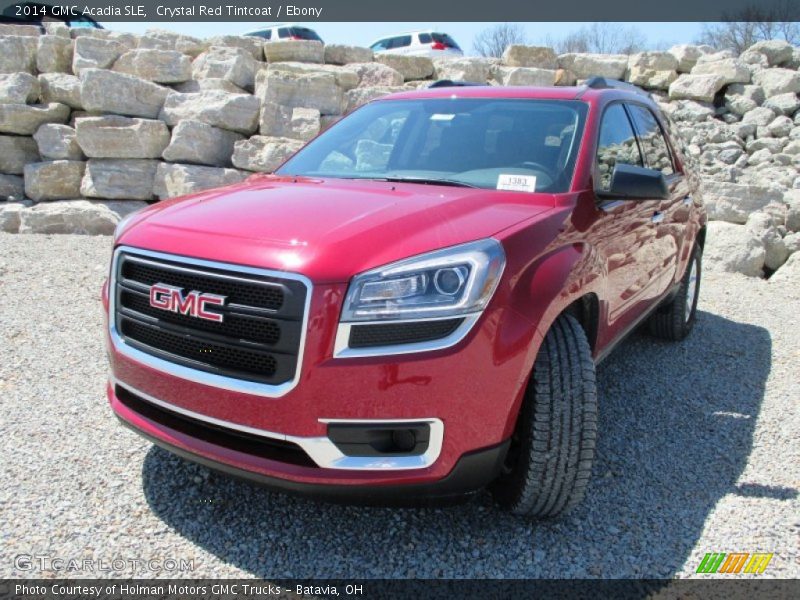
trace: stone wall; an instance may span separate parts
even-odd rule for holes
[[[666,52],[648,52],[632,55],[555,54],[549,47],[510,46],[501,59],[470,58],[433,60],[419,57],[379,56],[364,48],[299,41],[264,44],[257,38],[224,35],[204,40],[157,29],[140,36],[107,30],[69,29],[53,24],[44,36],[34,27],[0,25],[0,231],[108,234],[121,217],[149,202],[240,181],[255,172],[270,172],[307,141],[346,112],[370,100],[392,92],[426,86],[434,79],[468,80],[498,85],[573,85],[594,75],[626,80],[650,91],[673,122],[685,155],[703,177],[705,201],[713,221],[706,254],[715,267],[756,276],[773,273],[800,247],[800,49],[781,41],[760,42],[739,56],[701,46],[679,45]]]

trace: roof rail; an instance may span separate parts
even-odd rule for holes
[[[427,88],[459,87],[476,86],[484,86],[487,84],[475,82],[460,81],[446,80],[438,80],[428,85]]]
[[[623,81],[604,77],[595,76],[586,80],[584,84],[587,88],[596,89],[615,89],[627,91],[650,97],[649,93],[637,86]]]

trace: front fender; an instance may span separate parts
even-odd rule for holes
[[[602,306],[604,299],[605,265],[594,248],[585,242],[552,244],[527,262],[521,261],[512,267],[508,320],[513,319],[518,330],[520,320],[524,319],[529,329],[525,337],[527,344],[520,380],[524,383],[509,415],[506,431],[509,435],[513,430],[534,362],[544,338],[555,320],[575,301],[588,294],[594,294],[598,302],[598,313],[602,315]],[[505,240],[508,256],[523,256],[531,250],[528,236],[522,235]]]

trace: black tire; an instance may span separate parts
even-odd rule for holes
[[[696,319],[696,312],[700,288],[702,269],[702,249],[696,244],[677,292],[670,301],[657,309],[648,321],[648,330],[653,336],[670,341],[681,341],[689,334],[693,327]],[[687,316],[687,308],[690,293],[692,293],[691,306]],[[694,287],[690,284],[694,273],[696,277]]]
[[[595,451],[597,428],[597,395],[595,379],[595,368],[586,334],[575,318],[565,314],[558,318],[546,336],[536,358],[503,473],[490,487],[496,501],[512,513],[537,518],[552,518],[566,512],[582,500],[590,477]]]

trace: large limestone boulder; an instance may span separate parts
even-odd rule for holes
[[[441,58],[433,60],[434,68],[434,79],[441,80],[462,81],[480,83],[486,83],[489,79],[492,66],[492,60],[484,58],[463,57],[465,58],[449,59]],[[385,83],[372,84],[375,85],[400,85],[402,80]]]
[[[399,71],[381,63],[374,62],[370,63],[354,63],[346,65],[345,68],[353,72],[357,75],[358,79],[357,87],[396,86],[401,86],[403,83],[403,76]],[[487,79],[488,77],[488,66],[487,68]]]
[[[170,133],[163,121],[119,116],[104,116],[80,118],[76,120],[77,140],[85,155],[91,158],[159,158],[170,141]]]
[[[282,137],[306,141],[310,140],[320,132],[321,126],[321,115],[317,109],[296,108],[270,104],[263,107],[260,118],[259,131],[262,136]]]
[[[0,204],[0,232],[11,233],[18,233],[21,219],[20,215],[26,209],[24,204],[17,202],[4,202]]]
[[[156,171],[159,161],[143,159],[91,159],[87,162],[85,174],[80,187],[80,195],[93,198],[118,199],[151,200],[153,196],[153,187]]]
[[[778,40],[776,39],[757,42],[749,47],[746,51],[760,53],[766,57],[769,66],[779,66],[792,60],[793,54],[793,46],[785,40]]]
[[[782,202],[782,191],[769,187],[746,184],[714,181],[703,186],[703,199],[710,219],[739,224],[745,224],[750,213],[763,209],[771,202]]]
[[[248,139],[236,143],[232,160],[235,167],[251,171],[264,172],[272,172],[304,145],[301,141],[278,137],[254,136]]]
[[[69,119],[70,109],[66,105],[57,103],[51,103],[40,105],[0,104],[0,133],[7,133],[19,135],[33,135],[43,123],[64,123]]]
[[[780,94],[793,93],[797,94],[800,90],[800,72],[793,70],[781,68],[771,68],[757,71],[753,74],[753,81],[764,89],[765,94],[767,98]]]
[[[774,271],[784,264],[789,255],[789,251],[784,243],[783,239],[773,217],[766,212],[756,212],[749,215],[746,225],[750,232],[762,242],[765,250],[764,266],[771,271]]]
[[[682,74],[673,82],[669,85],[669,99],[674,100],[685,99],[694,100],[702,102],[713,102],[716,93],[724,87],[724,80],[721,76],[713,74]]]
[[[749,124],[754,125],[757,127],[765,127],[774,120],[777,115],[773,110],[764,106],[761,106],[748,111],[743,115],[742,122],[744,124]]]
[[[48,162],[30,163],[26,165],[24,170],[25,192],[28,197],[36,201],[54,200],[75,198],[80,195],[81,181],[83,177],[86,163],[82,161],[62,160]]]
[[[633,84],[648,89],[668,89],[669,85],[677,78],[677,69],[678,61],[673,55],[667,52],[641,52],[630,56],[628,63],[628,81]]]
[[[161,199],[190,194],[213,188],[239,183],[246,178],[247,174],[234,169],[230,169],[170,163],[159,163],[154,186],[154,193]]]
[[[622,80],[627,69],[628,61],[628,55],[615,55],[570,53],[558,56],[558,67],[572,72],[579,79],[587,79],[596,76]]]
[[[98,69],[85,69],[81,75],[81,97],[84,107],[87,111],[100,113],[114,113],[128,116],[150,118],[158,117],[168,93],[168,89],[152,82],[126,74]]]
[[[32,137],[36,142],[39,154],[43,157],[50,160],[63,160],[80,161],[86,158],[78,144],[75,129],[67,125],[59,124],[43,124]]]
[[[342,65],[346,65],[350,63],[365,63],[373,61],[374,57],[373,51],[367,48],[338,44],[329,44],[324,46],[324,62],[327,64]]]
[[[123,45],[116,41],[84,36],[78,38],[75,43],[72,67],[73,73],[79,76],[84,69],[109,69],[126,49]]]
[[[111,235],[122,218],[135,211],[145,207],[146,203],[139,201],[92,201],[81,199],[73,199],[44,203],[22,210],[20,214],[19,233],[60,234]]]
[[[279,65],[271,65],[268,69],[260,71],[256,78],[256,96],[260,99],[263,106],[271,104],[292,107],[312,108],[318,110],[323,114],[341,114],[343,106],[343,89],[337,85],[336,75],[332,72],[316,71],[301,74],[293,70],[282,69]]]
[[[0,74],[0,104],[23,104],[36,102],[40,95],[40,85],[38,79],[29,73],[20,72],[11,74]]]
[[[80,80],[77,76],[61,73],[46,73],[39,75],[38,81],[40,85],[42,102],[47,103],[59,103],[64,104],[74,109],[83,110],[83,104],[81,98],[81,84]]]
[[[725,91],[724,100],[725,107],[731,112],[738,115],[743,115],[759,106],[764,102],[765,98],[763,90],[760,86],[754,85],[733,84],[728,86]]]
[[[244,94],[232,94],[219,91],[206,91],[195,93],[184,94],[177,92],[171,92],[165,102],[160,118],[171,126],[177,125],[179,121],[186,119],[204,122],[212,126],[245,134],[252,134],[257,129],[260,104],[258,98]]]
[[[24,198],[24,178],[18,175],[0,174],[0,200],[18,200]],[[4,204],[0,204],[0,210],[1,210]],[[1,226],[0,231],[5,231]],[[0,221],[2,221],[2,217],[0,217]]]
[[[556,53],[549,47],[529,46],[516,44],[512,44],[507,47],[502,56],[502,63],[507,66],[514,67],[530,67],[542,69],[555,69],[558,67]]]
[[[173,129],[170,143],[163,152],[163,158],[169,161],[222,167],[230,165],[235,143],[244,138],[241,134],[214,127],[203,122],[192,120],[183,120],[178,122],[177,126]]]
[[[36,74],[36,54],[38,43],[38,38],[31,36],[7,35],[0,35],[0,73],[5,73],[26,72],[32,74]]]
[[[796,113],[800,107],[800,98],[798,98],[797,94],[789,92],[791,93],[777,94],[764,101],[764,106],[779,114],[790,116]]]
[[[165,30],[155,29],[150,29],[138,40],[138,48],[143,49],[172,50],[177,51],[192,57],[196,57],[208,47],[208,42],[194,37]]]
[[[390,54],[379,54],[374,57],[376,61],[389,67],[401,73],[405,81],[420,80],[429,79],[433,74],[434,69],[431,59],[427,57],[417,56],[409,56]]]
[[[345,96],[345,112],[349,112],[373,100],[387,95],[393,93],[406,90],[402,87],[376,86],[378,87],[359,87],[347,92]]]
[[[786,262],[769,280],[769,286],[787,286],[787,290],[791,289],[796,291],[800,277],[800,252],[796,252],[790,256]]]
[[[706,54],[711,51],[710,47],[704,46],[690,45],[684,44],[671,47],[667,52],[675,57],[677,64],[676,70],[680,73],[689,73],[702,55]]]
[[[743,63],[736,59],[725,59],[711,62],[699,62],[691,71],[691,75],[716,75],[722,79],[724,86],[733,83],[749,83],[751,76],[750,70]]]
[[[336,85],[346,91],[359,85],[359,77],[357,73],[347,67],[332,65],[323,65],[312,63],[287,62],[272,64],[266,69],[262,69],[262,71],[278,71],[290,73],[300,76],[315,74],[322,74],[333,75]],[[258,80],[256,86],[256,95],[263,93],[263,75]]]
[[[46,35],[38,38],[38,43],[36,59],[36,66],[39,73],[72,73],[72,64],[74,56],[74,42],[71,38],[54,35]]]
[[[285,41],[272,41],[263,45],[263,50],[266,61],[271,63],[296,61],[301,62],[322,63],[324,60],[324,47],[322,43],[318,41],[308,40],[289,40]]]
[[[551,86],[555,85],[557,71],[550,69],[519,67],[503,67],[502,66],[494,68],[494,77],[501,85],[508,86]]]
[[[30,137],[0,135],[0,173],[11,174],[22,174],[26,163],[39,162],[40,156],[36,142]]]
[[[241,88],[252,90],[254,85],[256,71],[259,63],[255,60],[250,52],[241,48],[218,46],[211,46],[208,50],[197,57],[192,64],[192,78],[196,79],[213,78],[224,79]]]
[[[113,66],[114,71],[131,75],[156,83],[173,84],[188,81],[192,75],[192,61],[187,55],[176,51],[152,49],[137,49],[127,51],[120,56]]]
[[[206,41],[209,47],[218,46],[237,48],[247,51],[253,58],[259,61],[263,61],[264,56],[262,47],[264,43],[262,39],[256,36],[226,35],[211,36]]]
[[[711,221],[708,225],[708,229],[704,253],[704,267],[711,271],[734,272],[754,277],[762,277],[766,253],[763,243],[747,227],[730,223]]]

